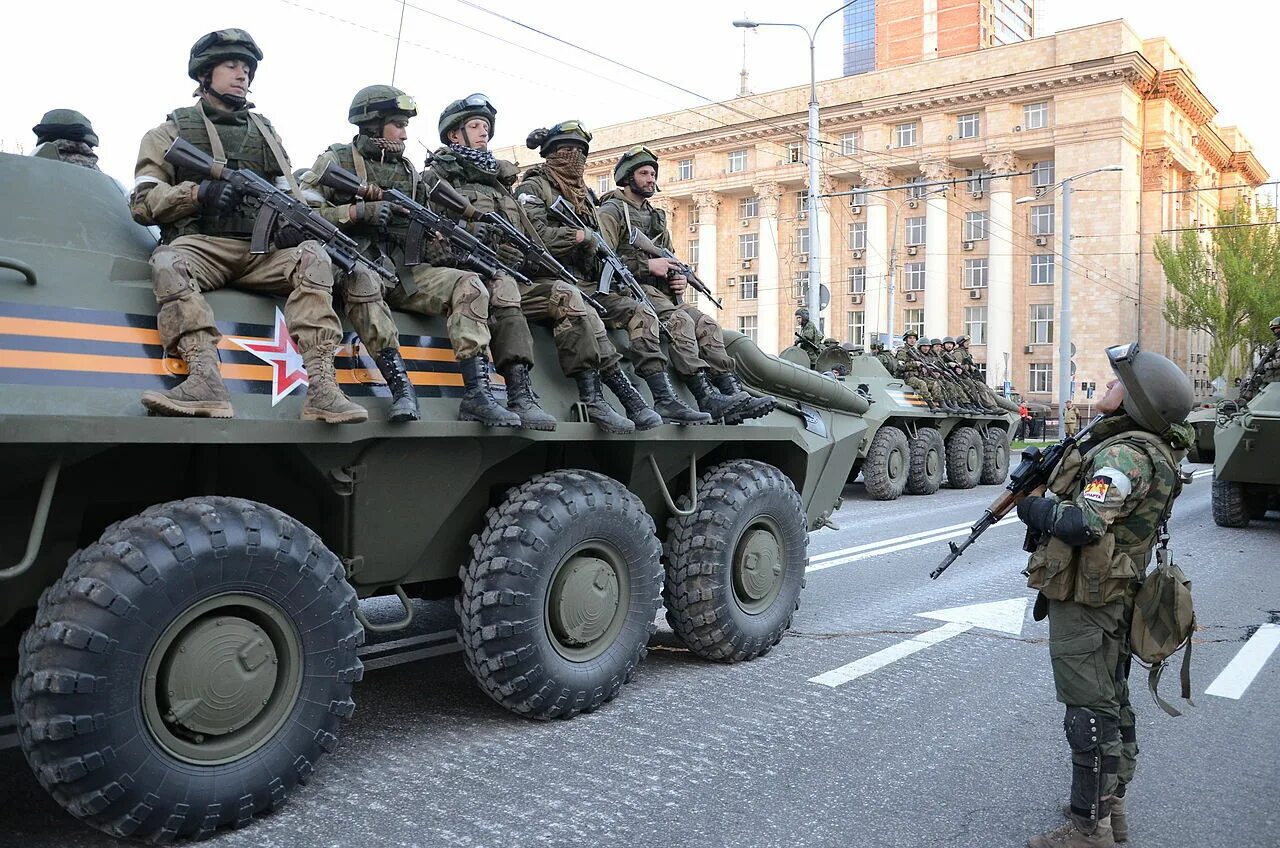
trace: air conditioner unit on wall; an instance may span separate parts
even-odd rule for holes
[[[752,267],[752,259],[743,259],[741,262],[741,268],[748,269]]]
[[[851,294],[851,303],[856,304],[861,304],[863,301],[863,294]]]
[[[976,288],[969,290],[969,297],[972,299],[981,299],[982,295],[982,289]]]
[[[809,254],[800,254],[798,260],[800,264],[808,264],[809,260]]]
[[[726,281],[726,285],[730,287],[736,286],[737,282],[737,277],[729,277]]]
[[[807,219],[808,215],[807,210],[803,209],[798,212],[797,217],[802,220]]]
[[[1036,187],[1034,193],[1037,198],[1041,197],[1044,195],[1048,188],[1047,186]]]
[[[750,219],[742,219],[741,222],[741,227],[745,228],[749,226],[750,222]]]
[[[918,254],[918,246],[914,245],[909,245],[906,249],[907,255],[914,256]]]
[[[863,256],[863,250],[859,249],[852,249],[852,257],[855,259],[861,259]]]
[[[689,233],[696,233],[698,229],[698,225],[695,223],[689,225]]]
[[[1044,236],[1037,236],[1035,239],[1035,244],[1038,246],[1046,246],[1048,243],[1048,238]]]
[[[1032,354],[1034,351],[1034,345],[1029,344],[1025,346],[1023,350],[1024,354]]]
[[[975,199],[980,199],[984,196],[984,192],[981,190],[976,190],[971,192],[971,197]]]
[[[974,242],[970,241],[966,241],[962,243],[962,249],[966,251],[970,251],[974,250]]]
[[[916,302],[917,298],[917,292],[913,291],[906,292],[906,300],[909,302]]]
[[[919,207],[919,199],[910,199],[907,204],[908,208],[915,209]]]
[[[863,206],[855,204],[851,204],[850,209],[852,215],[860,215],[863,210]]]

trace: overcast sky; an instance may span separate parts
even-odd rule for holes
[[[363,85],[390,81],[402,8],[400,0],[257,0],[252,4],[198,3],[187,0],[62,0],[5,3],[5,47],[0,52],[0,150],[29,152],[35,142],[30,130],[47,108],[72,107],[89,115],[102,141],[99,151],[106,171],[130,185],[139,137],[175,107],[192,103],[186,62],[191,43],[211,29],[235,26],[249,29],[265,53],[251,97],[278,129],[296,166],[308,166],[327,145],[348,140],[354,131],[345,118],[351,96]],[[417,98],[422,115],[410,125],[410,145],[436,146],[435,117],[448,101],[475,91],[485,91],[499,108],[495,146],[521,144],[528,129],[575,117],[594,127],[700,104],[699,99],[483,13],[462,0],[408,0],[395,83]],[[484,6],[716,100],[736,95],[744,34],[729,23],[744,12],[760,20],[788,20],[810,25],[839,5],[838,0],[791,0],[786,4],[753,0],[646,0],[642,3],[488,0]],[[1191,66],[1208,98],[1220,109],[1219,122],[1240,125],[1271,174],[1280,174],[1280,117],[1273,107],[1274,77],[1266,69],[1276,30],[1258,15],[1272,4],[1253,0],[1048,0],[1041,13],[1045,33],[1125,16],[1142,37],[1167,36]],[[764,29],[746,36],[751,89],[758,93],[809,81],[804,36],[794,29]],[[818,73],[822,79],[841,75],[839,14],[825,24],[818,44]]]

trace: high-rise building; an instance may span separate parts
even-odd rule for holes
[[[1035,36],[1035,0],[857,0],[844,10],[844,75],[852,75],[1029,40]]]

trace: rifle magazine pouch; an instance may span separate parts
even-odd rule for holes
[[[1047,599],[1062,601],[1072,599],[1075,589],[1076,561],[1077,549],[1054,536],[1048,536],[1047,542],[1039,547],[1031,556],[1026,570],[1028,587],[1037,590]]]
[[[1140,576],[1133,560],[1128,553],[1116,550],[1115,534],[1108,533],[1097,542],[1077,548],[1079,557],[1075,583],[1074,601],[1089,606],[1100,606],[1125,597]]]
[[[1069,500],[1083,463],[1083,458],[1077,447],[1073,446],[1070,450],[1066,452],[1053,471],[1047,489],[1057,495],[1062,500]]]

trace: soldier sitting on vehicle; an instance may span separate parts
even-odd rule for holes
[[[94,149],[100,142],[88,118],[78,111],[67,109],[54,109],[45,113],[40,122],[32,128],[37,138],[37,146],[31,154],[38,157],[54,159],[99,171],[98,157]]]

